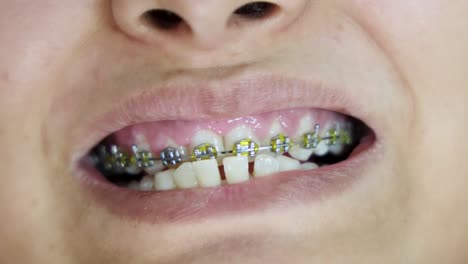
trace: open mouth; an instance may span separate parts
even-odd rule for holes
[[[303,108],[277,111],[251,116],[219,120],[187,121],[174,120],[145,123],[127,127],[108,136],[97,145],[87,156],[87,161],[100,172],[107,181],[119,187],[142,191],[165,191],[198,188],[214,188],[226,185],[241,184],[262,177],[268,177],[283,172],[316,170],[345,161],[363,140],[370,137],[372,132],[364,123],[352,117],[329,111]]]
[[[337,97],[332,90],[321,85],[306,85],[296,80],[261,79],[249,83],[250,90],[243,85],[229,84],[226,89],[217,89],[209,85],[170,87],[164,87],[131,99],[97,122],[98,127],[90,128],[87,133],[93,133],[87,140],[90,147],[78,158],[76,174],[83,184],[85,191],[111,212],[119,216],[142,221],[164,223],[197,219],[209,216],[231,214],[235,212],[250,212],[310,201],[323,199],[328,195],[342,193],[360,179],[379,156],[380,146],[375,124],[367,121],[374,120],[357,105],[364,102],[347,100],[342,93]],[[183,107],[173,108],[182,102],[186,102]]]

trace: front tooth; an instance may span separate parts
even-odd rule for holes
[[[200,186],[203,187],[213,187],[220,186],[221,184],[221,178],[219,170],[217,161],[215,159],[211,159],[209,160],[205,160],[197,161],[193,162],[193,168],[195,172],[195,175]]]
[[[191,150],[198,146],[202,144],[210,144],[214,146],[218,151],[218,152],[224,150],[224,143],[222,137],[216,133],[213,132],[208,130],[200,130],[195,133],[195,134],[192,139],[190,146]]]
[[[307,162],[302,164],[301,163],[300,168],[303,170],[313,170],[319,168],[319,167],[316,163],[308,162]]]
[[[299,161],[285,156],[279,156],[275,158],[277,159],[279,166],[279,171],[285,171],[298,170],[302,167],[299,165],[301,165]]]
[[[236,156],[232,157],[227,157],[223,159],[223,162],[226,180],[228,184],[234,184],[243,182],[248,181],[250,177],[249,172],[249,164],[248,157],[244,156]]]
[[[270,155],[264,154],[260,154],[256,156],[254,164],[254,176],[256,177],[260,177],[268,175],[275,173],[279,171],[279,164],[278,160]]]
[[[259,142],[252,131],[252,130],[245,126],[238,126],[229,132],[224,138],[224,144],[227,148],[232,149],[237,142],[244,139],[251,139],[255,142],[257,143]]]
[[[198,182],[196,178],[194,169],[192,163],[187,162],[182,164],[174,171],[174,181],[177,187],[183,189],[198,187]]]
[[[151,176],[146,176],[141,179],[139,189],[142,191],[149,191],[153,190],[154,186],[154,182]]]
[[[173,168],[168,170],[156,173],[154,177],[155,189],[159,191],[171,190],[176,188],[176,187],[173,176],[174,172]]]
[[[314,122],[313,118],[309,115],[306,115],[300,119],[296,134],[296,137],[300,137],[305,134],[310,132],[313,131],[314,127]],[[298,145],[295,145],[290,148],[289,155],[295,159],[301,161],[305,161],[309,160],[309,159],[312,154],[314,150],[312,149],[305,149]]]

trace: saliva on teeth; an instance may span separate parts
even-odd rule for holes
[[[320,157],[330,153],[337,154],[342,151],[345,146],[352,143],[350,132],[338,127],[330,129],[320,136],[320,125],[315,125],[314,131],[305,134],[297,140],[293,140],[284,134],[280,134],[272,138],[269,145],[261,146],[251,138],[238,140],[230,150],[219,150],[213,144],[203,143],[194,147],[190,155],[174,147],[166,147],[158,156],[147,150],[140,150],[137,145],[133,145],[131,153],[123,152],[116,144],[109,147],[101,146],[94,160],[108,173],[119,173],[138,174],[144,171],[151,171],[139,181],[133,181],[128,184],[127,188],[145,191],[164,191],[176,189],[184,189],[200,187],[216,187],[224,184],[236,184],[248,181],[253,177],[262,177],[280,172],[296,170],[314,170],[320,166],[307,160],[313,155]],[[222,158],[225,180],[222,179],[217,159]],[[249,162],[253,162],[253,173],[249,172]]]

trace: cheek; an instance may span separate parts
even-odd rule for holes
[[[48,82],[55,67],[65,58],[72,47],[77,44],[82,35],[93,21],[92,12],[96,12],[96,7],[92,7],[91,1],[60,1],[54,0],[32,1],[21,0],[17,1],[0,1],[0,41],[1,45],[0,54],[0,101],[2,105],[20,99],[24,101],[25,96],[31,96],[31,92],[38,89],[40,83]],[[8,102],[1,102],[2,98],[8,98]]]

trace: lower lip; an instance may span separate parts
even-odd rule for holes
[[[381,150],[379,142],[373,137],[369,137],[359,145],[348,159],[336,164],[309,171],[295,171],[280,173],[264,178],[256,178],[246,183],[231,185],[225,185],[214,188],[201,188],[160,192],[142,192],[119,187],[110,183],[94,168],[87,166],[80,166],[77,174],[84,191],[98,203],[120,218],[153,224],[174,223],[200,221],[206,218],[224,216],[230,214],[248,213],[280,206],[287,206],[288,202],[296,204],[300,202],[306,203],[324,201],[324,198],[342,194],[360,179],[367,167],[373,163]]]

